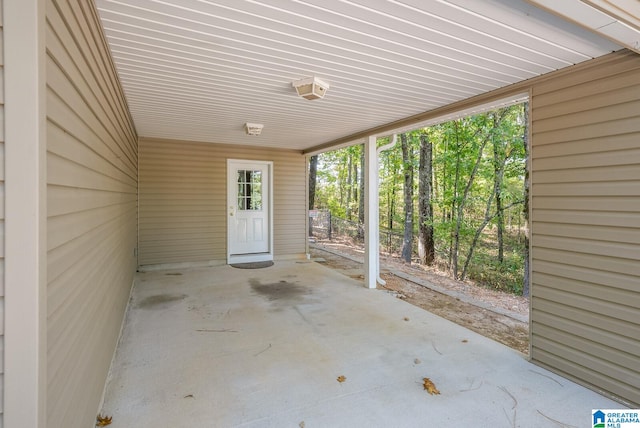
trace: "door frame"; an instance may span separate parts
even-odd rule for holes
[[[273,213],[274,200],[273,184],[274,180],[273,161],[267,161],[247,159],[227,159],[226,184],[226,207],[225,211],[226,221],[227,247],[227,264],[244,263],[266,261],[271,261],[274,257],[274,248],[273,244],[274,240]],[[230,220],[230,209],[235,209],[236,203],[236,192],[235,173],[233,179],[230,172],[235,169],[234,165],[239,163],[266,166],[268,171],[268,182],[266,188],[268,192],[267,205],[266,209],[268,217],[268,251],[259,253],[231,255],[231,231],[232,223]]]

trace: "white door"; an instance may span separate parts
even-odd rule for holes
[[[272,246],[271,181],[272,162],[240,160],[233,160],[229,159],[227,164],[228,202],[227,206],[228,230],[228,263],[237,263],[272,260],[273,256]]]

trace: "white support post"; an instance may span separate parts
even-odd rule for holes
[[[378,160],[376,146],[377,137],[370,136],[364,146],[365,154],[365,257],[365,287],[372,289],[376,288],[376,284],[379,259],[378,237],[379,229],[379,224],[378,208],[379,204],[378,197]]]
[[[12,0],[3,2],[4,71],[5,205],[5,278],[4,396],[3,425],[9,427],[44,428],[46,424],[46,183],[45,48],[45,0]]]

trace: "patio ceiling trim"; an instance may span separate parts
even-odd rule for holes
[[[531,4],[594,32],[610,40],[615,43],[640,53],[640,3],[636,0],[619,0],[615,1],[605,0],[526,0]]]
[[[482,106],[486,107],[490,104],[505,105],[508,98],[518,99],[528,94],[529,88],[534,84],[582,69],[586,69],[617,60],[623,55],[638,55],[634,52],[625,49],[582,63],[540,76],[520,82],[422,113],[345,136],[335,140],[312,147],[301,152],[305,155],[309,156],[364,142],[369,136],[382,136],[417,128],[422,124],[437,122],[441,119],[451,116],[458,116],[460,112],[474,110],[479,111]]]

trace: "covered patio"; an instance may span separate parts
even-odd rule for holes
[[[38,428],[83,428],[94,424],[99,410],[114,415],[113,426],[203,426],[236,424],[325,426],[336,425],[483,425],[486,419],[503,426],[550,425],[552,418],[570,426],[584,426],[592,406],[640,406],[640,9],[637,2],[621,0],[382,0],[378,1],[184,0],[0,0],[0,131],[0,398],[0,426]],[[528,103],[531,317],[531,366],[524,357],[375,290],[378,273],[377,223],[378,142],[385,137],[525,99]],[[308,222],[307,159],[319,153],[356,144],[364,144],[365,287],[306,261]],[[275,268],[241,272],[225,265],[241,257],[276,262]],[[299,82],[318,79],[328,86],[324,99],[298,96]],[[433,380],[442,394],[431,396],[420,388],[423,376]],[[620,401],[618,405],[574,385],[572,379]],[[153,266],[186,270],[137,273]],[[117,350],[105,403],[104,388]]]
[[[119,346],[109,377],[102,414],[112,417],[112,427],[156,426],[339,427],[495,426],[499,427],[588,426],[593,408],[617,408],[620,404],[528,362],[522,354],[396,298],[382,290],[366,290],[359,282],[312,261],[277,261],[273,267],[256,270],[241,270],[225,266],[150,271],[138,273]],[[431,396],[421,385],[425,376],[433,381],[440,394]]]

